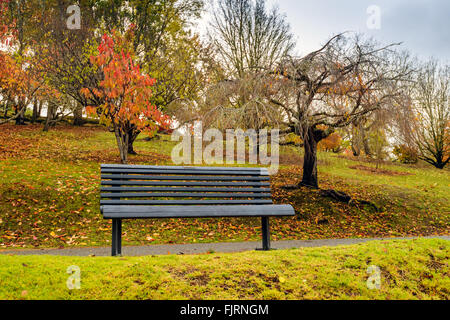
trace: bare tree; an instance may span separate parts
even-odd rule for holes
[[[274,76],[274,82],[278,88],[278,92],[272,97],[272,102],[283,109],[287,120],[285,124],[302,137],[304,149],[303,175],[301,185],[318,188],[317,172],[317,143],[329,135],[337,128],[346,127],[378,110],[392,108],[392,102],[400,93],[399,87],[412,73],[407,59],[393,50],[395,44],[380,46],[371,40],[367,41],[362,39],[358,36],[351,38],[341,34],[333,37],[320,49],[300,58],[290,58],[282,63]]]
[[[280,14],[275,7],[269,11],[266,9],[265,0],[256,0],[256,2],[249,0],[218,0],[217,7],[213,14],[212,29],[210,36],[211,41],[216,49],[220,59],[221,63],[225,65],[229,77],[237,78],[242,77],[247,71],[258,72],[262,69],[272,68],[293,49],[294,45],[293,38],[289,25],[286,21],[284,16]]]
[[[214,10],[210,33],[210,41],[223,76],[218,82],[212,84],[208,89],[207,100],[217,102],[205,108],[207,118],[214,117],[216,127],[254,129],[257,133],[265,127],[277,124],[280,120],[279,107],[271,103],[269,98],[270,80],[268,73],[274,69],[280,61],[291,53],[295,45],[289,24],[287,23],[284,15],[280,14],[277,8],[267,9],[265,0],[218,0]],[[254,146],[258,154],[259,143]]]
[[[440,66],[435,59],[425,64],[417,76],[417,85],[414,91],[413,102],[412,107],[415,117],[413,121],[412,134],[414,141],[419,151],[419,155],[421,159],[440,169],[444,168],[450,160],[450,110],[449,106],[450,96],[450,65]]]

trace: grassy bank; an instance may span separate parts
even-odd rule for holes
[[[187,256],[172,255],[168,256],[125,257],[118,258],[106,257],[12,256],[0,256],[0,299],[450,299],[450,242],[443,240],[418,239],[414,240],[376,241],[358,245],[328,248],[309,248],[261,252],[251,252],[227,254],[211,254]],[[69,290],[65,284],[69,275],[65,272],[71,264],[80,267],[80,290]],[[368,266],[379,266],[380,274],[380,289],[368,289]]]
[[[101,127],[83,127],[59,126],[46,133],[41,132],[41,125],[25,126],[3,125],[0,134],[0,248],[95,246],[110,244],[111,222],[103,220],[99,211],[100,163],[114,163],[119,160],[113,135]],[[381,210],[377,213],[372,207],[355,203],[350,205],[322,197],[318,191],[305,188],[289,192],[282,189],[282,185],[298,183],[301,175],[301,155],[298,149],[291,147],[282,147],[280,156],[281,168],[278,174],[271,178],[275,203],[291,203],[298,214],[294,217],[272,219],[272,236],[273,240],[363,237],[377,237],[450,234],[449,170],[437,170],[430,166],[420,167],[385,164],[377,172],[373,164],[351,160],[327,153],[319,153],[319,179],[321,188],[345,191],[355,198],[372,202]],[[169,219],[124,221],[124,245],[258,240],[260,236],[260,219],[236,219]],[[170,153],[175,143],[167,136],[147,142],[140,136],[134,146],[139,155],[130,157],[130,163],[149,164],[170,164]]]

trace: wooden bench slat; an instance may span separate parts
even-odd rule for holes
[[[101,164],[101,169],[148,169],[164,171],[167,170],[189,170],[212,171],[235,171],[239,170],[250,171],[262,172],[263,174],[269,170],[267,168],[253,167],[212,167],[190,166],[165,166],[143,165],[136,165],[114,164]]]
[[[101,200],[99,205],[222,205],[253,204],[272,204],[272,200],[265,199],[261,200],[261,199],[246,200],[242,199],[243,200]]]
[[[158,191],[165,192],[165,191],[170,192],[232,192],[264,192],[266,193],[272,190],[269,188],[233,188],[211,187],[102,187],[99,191],[108,192],[116,192],[154,192]]]
[[[219,187],[223,186],[238,187],[254,186],[255,187],[270,187],[270,183],[266,182],[209,182],[175,181],[130,181],[106,180],[101,181],[101,185],[124,185],[147,186],[206,186],[210,186]]]
[[[189,169],[177,170],[165,169],[167,170],[145,169],[124,169],[106,168],[102,168],[101,173],[131,173],[154,174],[181,174],[204,175],[225,175],[248,176],[259,176],[263,175],[260,171],[243,170],[230,171],[214,170],[193,170]]]
[[[217,206],[112,206],[108,205],[101,208],[105,219],[111,219],[120,218],[124,219],[147,218],[179,218],[188,217],[192,218],[213,217],[250,217],[273,216],[292,216],[296,214],[290,205],[249,205],[245,206],[241,205]]]
[[[141,193],[137,192],[135,193],[101,193],[101,198],[126,198],[141,197],[139,198],[146,197],[185,197],[189,198],[193,197],[198,198],[232,198],[237,197],[242,198],[240,197],[247,198],[258,198],[271,197],[271,193],[155,193]]]
[[[175,176],[177,175],[170,176],[148,175],[124,175],[116,174],[114,175],[101,175],[102,180],[103,179],[133,180],[179,180],[210,181],[268,181],[271,179],[267,176],[249,176],[245,177],[239,176],[185,176]]]

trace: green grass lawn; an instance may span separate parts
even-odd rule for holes
[[[0,133],[0,248],[95,246],[110,246],[111,223],[102,219],[99,209],[100,163],[117,163],[119,159],[113,135],[101,127],[91,126],[79,128],[62,125],[43,133],[40,125],[28,126],[2,125]],[[318,191],[305,188],[289,192],[280,188],[284,185],[298,183],[301,175],[301,155],[298,149],[291,147],[281,147],[281,168],[278,174],[272,177],[273,197],[276,203],[292,204],[297,213],[295,217],[272,219],[272,240],[364,237],[378,237],[450,234],[450,202],[447,197],[450,192],[450,171],[424,167],[383,164],[381,173],[360,169],[375,166],[369,163],[344,159],[334,154],[319,153],[319,179],[321,188],[343,190],[357,199],[372,201],[382,212],[376,212],[369,206],[339,203],[319,195]],[[123,245],[260,240],[260,223],[258,218],[250,219],[232,218],[228,219],[168,219],[124,221]],[[175,143],[167,136],[147,142],[140,135],[135,145],[138,156],[130,156],[130,163],[149,164],[170,164],[170,153]]]
[[[50,256],[0,256],[0,299],[450,299],[450,242],[443,240],[414,240],[375,241],[352,246],[325,248],[309,248],[260,252],[248,252],[228,254],[178,255],[134,257],[72,257]],[[74,265],[80,268],[80,289],[69,290],[66,284],[68,277],[67,268]],[[380,287],[370,289],[366,283],[373,273],[368,273],[369,266],[378,266],[380,273]]]

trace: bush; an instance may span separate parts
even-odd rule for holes
[[[332,134],[326,138],[320,141],[318,145],[318,149],[322,151],[331,151],[335,153],[340,153],[342,150],[342,138],[339,133],[334,133]]]
[[[406,145],[402,145],[398,146],[395,146],[393,152],[399,162],[406,164],[414,164],[418,162],[418,151],[413,148]]]
[[[285,136],[284,142],[280,144],[289,145],[302,146],[303,144],[303,142],[301,138],[297,135],[293,133],[289,133],[289,134]]]

